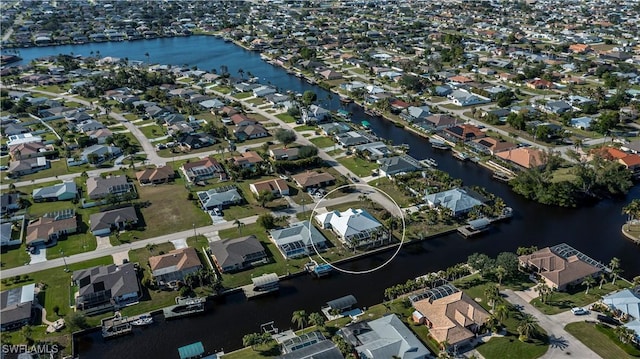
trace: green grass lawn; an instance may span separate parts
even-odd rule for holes
[[[237,93],[231,96],[235,97],[233,98],[241,99],[245,99],[254,95],[253,94],[252,92],[243,92],[241,93]]]
[[[398,205],[402,208],[407,207],[413,204],[413,198],[406,195],[404,191],[398,188],[395,183],[391,182],[388,178],[384,177],[379,177],[369,183],[389,195],[392,199],[396,201]]]
[[[165,135],[164,128],[158,125],[151,125],[149,126],[145,126],[139,127],[140,131],[148,138],[151,139]]]
[[[488,342],[477,347],[477,351],[486,358],[515,359],[519,359],[538,358],[545,354],[548,349],[546,345],[533,345],[530,343],[521,342],[516,335],[500,337],[490,339]]]
[[[347,157],[343,157],[336,160],[343,165],[351,171],[358,176],[362,177],[371,175],[372,171],[378,169],[379,165],[374,162],[369,161],[355,156],[351,156]]]
[[[255,98],[251,99],[245,100],[243,101],[246,102],[258,106],[256,105],[261,105],[265,103],[265,102],[263,98]]]
[[[317,127],[315,126],[305,125],[302,125],[294,127],[294,130],[298,132],[309,131],[313,131],[317,130]]]
[[[539,297],[530,302],[543,313],[551,315],[566,311],[574,307],[581,307],[597,301],[603,296],[614,291],[629,287],[629,283],[619,280],[618,279],[614,285],[609,282],[603,285],[601,290],[597,285],[589,290],[589,294],[585,294],[587,288],[582,286],[571,288],[564,292],[560,292],[554,291],[546,303],[542,303]]]
[[[64,256],[70,256],[76,254],[95,250],[97,246],[97,242],[95,236],[88,232],[88,228],[83,223],[79,226],[87,232],[83,233],[79,233],[67,236],[67,238],[58,241],[55,246],[47,249],[47,259],[61,258],[64,252]]]
[[[602,358],[609,359],[640,357],[640,350],[628,344],[621,343],[611,328],[601,324],[588,323],[584,322],[575,322],[567,325],[565,329]]]
[[[293,123],[295,122],[295,118],[287,113],[284,113],[276,115],[276,117],[287,123]]]
[[[223,86],[213,86],[215,87],[211,87],[211,90],[219,92],[225,94],[227,94],[231,92],[231,90],[229,87]]]
[[[320,148],[330,147],[335,145],[335,143],[331,138],[327,137],[317,137],[309,140],[315,145]]]
[[[88,171],[95,168],[88,165],[75,166],[67,168],[66,164],[64,160],[50,161],[51,168],[17,178],[17,181],[26,181],[44,178],[51,177],[55,177],[71,173],[80,173],[84,171]]]

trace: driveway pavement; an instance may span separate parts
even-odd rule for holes
[[[182,238],[180,239],[171,240],[170,242],[174,245],[175,249],[180,249],[187,248],[188,246],[186,240],[187,239]]]
[[[29,264],[34,264],[38,263],[45,262],[47,261],[46,254],[46,250],[47,250],[45,246],[38,245],[35,250],[34,253],[30,253],[30,259],[31,257]]]

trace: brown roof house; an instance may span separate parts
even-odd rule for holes
[[[39,244],[47,244],[52,241],[57,240],[65,234],[71,234],[77,232],[77,219],[75,213],[71,211],[61,211],[63,212],[50,213],[36,220],[30,222],[27,227],[26,236],[26,246],[33,246]]]
[[[289,188],[287,182],[282,179],[279,178],[275,179],[271,179],[263,181],[256,182],[249,185],[251,191],[258,197],[262,191],[267,191],[271,192],[274,196],[278,197],[282,196],[289,195]]]
[[[459,347],[469,344],[481,327],[491,315],[470,297],[462,292],[449,285],[435,288],[429,291],[431,293],[424,298],[413,302],[413,306],[416,310],[413,315],[414,321],[425,324],[429,329],[429,335],[439,343],[448,343],[448,345]],[[443,294],[436,294],[439,292]]]
[[[482,138],[473,140],[474,146],[483,152],[488,154],[495,155],[496,153],[511,150],[517,148],[517,145],[513,143],[492,138],[493,137],[486,137]]]
[[[262,245],[254,235],[230,239],[225,239],[209,243],[211,255],[218,269],[223,273],[238,271],[245,269],[266,258],[266,253]]]
[[[237,166],[243,168],[255,168],[257,164],[261,163],[264,161],[258,153],[254,151],[247,151],[238,156],[233,156],[233,163]]]
[[[541,150],[530,147],[522,147],[496,153],[496,155],[501,158],[514,163],[522,167],[527,168],[532,168],[541,166],[545,163],[544,158],[544,154]]]
[[[297,185],[303,190],[307,190],[309,188],[329,186],[335,182],[335,177],[328,173],[324,172],[307,171],[303,173],[292,176],[292,178]]]
[[[195,249],[188,247],[187,248],[177,249],[162,255],[154,256],[149,258],[149,265],[153,276],[159,285],[163,285],[172,281],[184,281],[185,276],[198,271],[203,266]]]
[[[481,129],[473,125],[468,124],[458,125],[451,127],[445,128],[444,133],[460,141],[467,142],[478,138],[482,138],[486,136],[484,132],[481,131]]]
[[[547,285],[552,288],[559,290],[564,290],[569,286],[578,285],[586,276],[594,276],[602,271],[602,265],[565,244],[561,244],[553,247],[546,247],[528,255],[519,256],[520,265],[527,268],[535,269]]]
[[[136,177],[140,184],[158,184],[167,183],[175,178],[175,173],[172,167],[166,166],[162,166],[155,168],[147,168],[143,170],[136,173]]]

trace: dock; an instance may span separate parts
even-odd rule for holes
[[[305,269],[308,273],[317,278],[325,277],[326,276],[330,275],[333,270],[333,266],[332,268],[329,264],[319,264],[316,262],[312,260],[312,261],[306,264],[305,265]]]
[[[468,221],[467,225],[456,228],[458,229],[456,230],[466,238],[475,236],[480,234],[489,230],[491,222],[488,218],[483,217],[475,220]]]
[[[129,334],[132,332],[132,327],[130,321],[128,317],[122,317],[118,312],[112,317],[104,318],[101,320],[102,334],[103,338],[107,339]]]
[[[163,308],[163,312],[165,319],[172,319],[186,316],[194,314],[201,313],[205,311],[205,306],[206,298],[202,297],[198,298],[176,298],[177,304],[169,307]]]
[[[253,284],[242,287],[245,295],[248,299],[268,294],[279,290],[279,276],[275,273],[267,273],[260,276],[252,278]]]

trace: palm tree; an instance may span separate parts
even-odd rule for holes
[[[498,286],[492,283],[488,285],[485,289],[484,294],[487,300],[492,306],[492,313],[495,309],[495,306],[497,301],[500,297]]]
[[[307,314],[305,310],[297,310],[299,311],[294,311],[292,317],[291,321],[292,323],[297,325],[299,329],[303,329],[307,323],[308,318]]]
[[[238,232],[240,235],[241,233],[241,227],[244,226],[244,223],[237,219],[235,219],[233,223],[233,224],[237,226]]]
[[[638,217],[640,217],[640,199],[634,199],[634,200],[624,207],[623,208],[622,213],[627,215],[628,217],[627,221],[629,222]]]
[[[324,327],[325,323],[325,317],[319,313],[318,312],[314,312],[310,314],[309,315],[308,320],[310,324],[314,325],[317,327]]]
[[[498,278],[499,284],[500,286],[503,279],[507,272],[505,268],[503,266],[499,265],[498,265],[495,271],[496,277]]]
[[[635,276],[637,277],[634,277],[632,281],[632,285],[635,287],[636,286],[640,286],[640,276]]]
[[[545,283],[543,282],[536,287],[536,291],[537,291],[541,299],[542,303],[546,303],[549,298],[551,294],[552,289]]]
[[[520,341],[526,341],[533,335],[537,332],[537,319],[532,315],[528,313],[522,313],[522,316],[517,326],[517,330],[520,336]]]
[[[622,273],[622,269],[620,267],[620,261],[617,257],[613,257],[610,262],[609,267],[613,276],[612,284],[616,285],[615,284],[615,281],[620,274]]]
[[[486,328],[493,332],[497,332],[497,330],[499,327],[501,323],[493,313],[488,319],[486,323],[485,324]]]
[[[501,323],[504,323],[509,316],[509,310],[507,306],[503,304],[501,304],[496,307],[493,314]]]
[[[244,335],[242,340],[243,342],[243,346],[248,347],[250,346],[254,351],[257,345],[262,344],[262,335],[258,333],[251,333],[246,335]]]
[[[599,278],[599,289],[602,289],[603,284],[606,283],[606,276],[604,272],[601,272]]]
[[[588,294],[590,288],[596,283],[595,279],[591,276],[590,275],[584,278],[582,284],[587,287],[586,288],[585,294]]]

